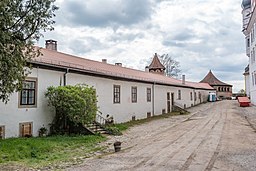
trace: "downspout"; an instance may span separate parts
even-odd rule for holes
[[[63,76],[64,80],[63,83],[65,87],[66,85],[66,76],[69,71],[69,68],[67,68],[66,71]],[[69,130],[70,133],[70,129],[67,123],[67,116],[65,116],[64,127],[64,128]]]
[[[64,77],[64,81],[62,82],[64,82],[64,86],[66,86],[66,76],[69,71],[69,68],[67,68],[65,74],[64,72],[64,76],[62,77]]]

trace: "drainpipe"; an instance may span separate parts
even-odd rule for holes
[[[63,83],[64,81],[64,86],[66,86],[66,76],[69,71],[69,68],[67,68],[66,73],[65,71],[63,78],[64,76],[64,80]]]
[[[152,86],[152,114],[154,117],[155,113],[155,81],[154,84]]]

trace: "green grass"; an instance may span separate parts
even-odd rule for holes
[[[46,168],[50,165],[54,167],[62,163],[66,163],[69,165],[76,163],[89,156],[93,152],[102,150],[102,147],[98,147],[97,143],[104,141],[107,138],[100,136],[71,136],[73,137],[65,136],[52,136],[52,137],[18,138],[13,138],[2,140],[0,140],[0,168],[4,170],[14,170],[25,167],[25,171],[28,168]],[[167,114],[159,115],[144,119],[137,120],[119,124],[111,125],[111,130],[117,133],[122,132],[133,126],[141,124],[150,122],[154,120],[166,118],[177,115],[180,115],[180,112],[173,112]]]
[[[99,136],[75,136],[71,137],[65,136],[55,136],[51,137],[45,137],[39,138],[41,137],[31,138],[13,138],[4,140],[0,140],[0,168],[2,164],[3,165],[22,165],[28,167],[39,168],[47,166],[50,164],[56,164],[60,162],[71,162],[80,158],[84,158],[92,152],[100,150],[98,146],[97,148],[97,143],[105,140],[106,138]]]
[[[142,119],[131,121],[124,123],[116,124],[112,125],[112,127],[116,127],[118,130],[122,132],[133,126],[142,124],[150,122],[154,120],[162,119],[164,118],[168,118],[172,116],[181,115],[181,113],[179,112],[173,112],[169,113],[160,115],[153,116],[149,118]],[[190,114],[188,113],[184,113],[183,115]]]

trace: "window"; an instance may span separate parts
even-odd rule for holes
[[[4,126],[0,126],[0,139],[4,139],[5,137],[5,127]]]
[[[36,89],[37,85],[37,79],[28,79],[24,81],[22,85],[22,89],[20,93],[19,107],[36,107],[36,101],[37,87]]]
[[[32,122],[28,122],[26,123],[20,123],[20,136],[23,137],[31,137],[32,135]]]
[[[252,72],[252,83],[254,87],[254,74]]]
[[[198,100],[197,99],[197,95],[195,91],[194,93],[194,101]]]
[[[132,87],[131,89],[132,103],[136,103],[137,101],[137,87]]]
[[[181,90],[178,90],[178,100],[181,100]]]
[[[249,49],[250,45],[250,39],[248,37],[247,42],[247,46]]]
[[[192,102],[193,99],[193,95],[191,91],[190,93],[190,99]]]
[[[147,118],[150,118],[151,116],[151,112],[147,112]]]
[[[254,85],[256,85],[256,74],[254,72]]]
[[[120,103],[120,85],[114,85],[114,97],[113,102],[116,103]]]
[[[251,52],[251,63],[255,63],[255,48],[253,48]]]
[[[147,88],[147,102],[151,102],[151,88]]]

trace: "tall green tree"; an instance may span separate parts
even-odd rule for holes
[[[54,4],[54,0],[1,0],[0,3],[0,100],[7,103],[9,97],[13,92],[18,91],[22,88],[22,82],[28,73],[29,69],[27,63],[30,60],[38,55],[39,55],[39,50],[33,48],[33,41],[37,40],[44,35],[41,33],[48,30],[53,30],[53,26],[54,22],[53,17],[55,17],[54,11],[58,9]]]

